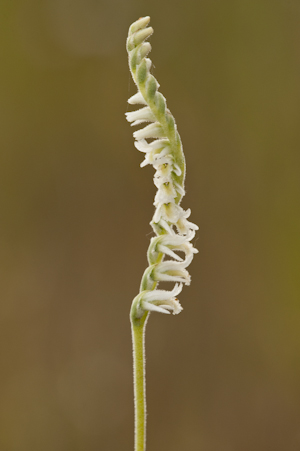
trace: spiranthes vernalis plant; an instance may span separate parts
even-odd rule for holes
[[[154,183],[158,190],[154,199],[155,213],[150,223],[156,236],[151,239],[147,254],[149,264],[142,277],[139,294],[133,299],[130,315],[132,331],[134,366],[135,426],[135,451],[145,451],[146,414],[145,381],[145,353],[144,348],[145,328],[150,312],[170,313],[177,314],[181,312],[182,308],[176,296],[181,292],[183,284],[190,285],[190,276],[187,269],[197,251],[191,243],[198,227],[187,219],[190,215],[190,210],[185,210],[179,205],[184,194],[185,162],[181,140],[177,130],[174,118],[166,105],[166,99],[158,90],[159,86],[158,82],[150,72],[152,62],[147,56],[151,49],[150,43],[145,41],[153,32],[153,28],[148,26],[151,17],[142,17],[130,26],[127,41],[127,49],[129,57],[129,65],[132,76],[137,88],[137,93],[128,99],[130,105],[143,105],[140,109],[126,113],[127,120],[134,126],[149,122],[145,127],[134,132],[135,147],[146,155],[141,167],[150,164],[155,168]],[[170,291],[157,289],[160,281],[174,283],[174,287]]]

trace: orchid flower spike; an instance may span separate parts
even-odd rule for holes
[[[191,213],[189,209],[185,211],[180,204],[182,198],[185,193],[184,187],[185,173],[185,161],[181,141],[174,118],[167,107],[165,98],[158,90],[159,84],[151,73],[152,62],[147,56],[151,49],[150,43],[146,41],[154,31],[148,25],[151,17],[143,17],[130,26],[127,44],[130,71],[137,88],[137,93],[128,99],[130,105],[141,105],[140,109],[126,113],[127,120],[134,126],[149,123],[133,133],[136,148],[146,156],[140,166],[151,164],[155,170],[154,183],[158,190],[154,200],[155,211],[151,223],[157,237],[151,239],[148,254],[149,267],[145,270],[141,284],[141,291],[133,301],[131,313],[132,319],[140,319],[147,311],[178,314],[182,308],[175,296],[179,295],[183,284],[190,285],[190,276],[186,268],[191,263],[194,253],[198,252],[191,243],[198,227],[187,219]],[[171,290],[158,290],[157,286],[160,281],[175,282],[175,287]],[[183,259],[177,252],[185,254]]]
[[[157,191],[154,200],[155,209],[151,224],[156,236],[151,239],[147,254],[149,267],[143,273],[139,294],[133,299],[130,316],[132,331],[134,366],[135,424],[135,451],[146,451],[146,406],[145,383],[145,328],[150,312],[157,312],[167,314],[177,314],[181,312],[182,308],[177,298],[184,284],[189,285],[191,278],[187,269],[197,251],[193,246],[191,242],[198,228],[194,223],[188,221],[191,211],[183,209],[180,204],[181,200],[185,193],[184,185],[185,177],[185,161],[181,141],[174,118],[167,107],[165,98],[158,90],[160,85],[151,73],[152,62],[147,56],[152,48],[147,40],[153,32],[153,27],[149,27],[150,17],[142,17],[130,26],[127,41],[127,49],[129,57],[129,65],[132,76],[138,91],[127,101],[132,105],[141,105],[140,109],[126,113],[127,120],[134,126],[146,125],[134,132],[135,147],[146,156],[140,167],[150,164],[155,169],[154,180]],[[157,289],[159,282],[175,283],[171,290]]]

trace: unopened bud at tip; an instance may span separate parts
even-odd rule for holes
[[[142,29],[146,27],[150,21],[150,16],[146,16],[140,18],[131,25],[129,29],[129,35],[136,32],[137,31]]]

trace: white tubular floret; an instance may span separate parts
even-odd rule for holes
[[[189,209],[186,211],[182,210],[182,214],[178,220],[176,224],[177,229],[180,234],[188,234],[190,230],[198,230],[199,228],[197,225],[188,221],[187,220],[191,213],[191,210]]]
[[[176,284],[172,291],[161,290],[157,290],[145,292],[140,301],[141,306],[144,310],[155,311],[168,314],[170,313],[169,310],[171,310],[173,314],[177,314],[181,312],[182,308],[179,302],[175,297],[182,291],[182,284]]]
[[[138,140],[149,138],[160,138],[164,137],[164,133],[162,128],[158,121],[147,126],[140,130],[135,131],[133,134],[134,138]]]
[[[181,251],[185,253],[185,257],[187,258],[194,254],[199,252],[189,241],[193,237],[189,238],[184,236],[176,235],[163,235],[161,238],[160,236],[156,246],[157,247],[157,251],[165,254],[173,258],[178,261],[182,261],[184,260],[173,251]]]
[[[134,122],[130,125],[134,126],[144,122],[153,122],[155,121],[155,117],[149,107],[145,107],[138,110],[131,112],[129,112],[125,113],[127,121],[130,122]]]
[[[144,98],[140,92],[137,93],[128,99],[128,103],[132,105],[139,104],[143,105],[147,105],[147,103]]]
[[[188,272],[185,268],[190,264],[193,258],[193,254],[191,254],[185,260],[181,262],[168,260],[169,261],[164,261],[158,264],[154,271],[153,270],[154,276],[154,280],[161,281],[165,281],[185,283],[187,285],[189,285],[191,280],[190,276]]]

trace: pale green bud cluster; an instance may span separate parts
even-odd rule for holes
[[[143,106],[138,110],[126,113],[127,119],[133,126],[149,122],[145,127],[133,133],[136,148],[145,154],[145,159],[140,166],[151,164],[155,168],[154,183],[158,189],[154,202],[156,209],[151,224],[157,236],[151,240],[148,252],[148,258],[149,266],[146,270],[142,279],[140,294],[135,298],[132,308],[132,318],[139,319],[148,311],[154,310],[168,314],[170,309],[175,314],[180,312],[182,308],[175,297],[182,290],[182,284],[190,284],[190,276],[186,268],[192,260],[193,256],[197,251],[190,242],[194,236],[198,227],[187,220],[190,214],[190,210],[185,211],[179,204],[184,194],[185,162],[182,146],[174,118],[167,107],[165,97],[158,91],[159,84],[150,71],[152,63],[147,56],[151,49],[150,43],[145,41],[153,32],[153,28],[148,26],[151,17],[144,17],[135,22],[130,26],[127,42],[127,49],[129,57],[129,66],[134,80],[139,91],[127,101],[133,105],[139,104]],[[175,287],[172,291],[160,290],[155,289],[160,281],[166,281],[175,282]],[[182,251],[186,255],[184,260],[174,251]],[[165,257],[172,258],[165,261]]]

